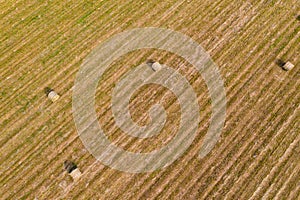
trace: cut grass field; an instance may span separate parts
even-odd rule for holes
[[[297,19],[300,13],[300,5],[298,0],[221,0],[209,1],[199,0],[135,1],[131,0],[111,1],[36,1],[19,0],[15,1],[2,1],[0,11],[0,126],[0,199],[99,199],[300,199],[300,124],[299,92],[300,88],[300,23]],[[159,136],[146,140],[142,140],[130,137],[116,126],[110,107],[112,90],[116,82],[130,69],[144,62],[151,57],[179,71],[190,83],[197,94],[201,118],[196,138],[188,150],[170,166],[151,173],[131,174],[114,170],[100,163],[86,150],[77,134],[72,115],[72,89],[76,75],[85,57],[98,45],[114,34],[137,27],[162,27],[178,31],[191,37],[205,48],[219,67],[226,88],[227,102],[226,123],[220,139],[213,151],[200,161],[197,156],[208,127],[211,114],[210,101],[205,83],[195,69],[180,57],[164,51],[149,49],[141,50],[130,53],[116,61],[105,73],[98,86],[95,105],[100,123],[111,141],[129,151],[146,152],[159,148],[173,137],[180,118],[179,106],[174,95],[167,90],[157,85],[149,85],[137,91],[130,104],[134,120],[143,125],[149,120],[146,111],[157,101],[165,106],[169,115],[165,128]],[[78,182],[74,183],[63,168],[63,162],[67,159],[73,160],[84,174]],[[58,102],[51,103],[43,93],[44,88],[49,86],[62,95]],[[278,58],[295,64],[295,68],[288,72],[283,70],[275,63]]]

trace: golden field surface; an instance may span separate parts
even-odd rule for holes
[[[78,1],[72,0],[33,1],[24,0],[6,1],[2,0],[0,8],[0,199],[218,199],[300,199],[300,96],[300,58],[300,0],[168,0],[164,1],[152,0],[119,0]],[[225,85],[227,101],[227,109],[225,125],[220,138],[213,150],[204,159],[199,159],[198,155],[203,139],[208,128],[211,114],[210,100],[206,86],[199,73],[190,65],[180,57],[161,50],[147,49],[132,52],[115,61],[99,82],[96,97],[96,109],[99,121],[111,141],[128,151],[139,152],[149,152],[161,147],[173,137],[180,122],[180,106],[173,93],[158,85],[148,85],[139,89],[131,99],[130,106],[133,120],[142,125],[149,123],[147,112],[154,103],[161,103],[166,109],[168,118],[164,128],[158,136],[143,140],[130,137],[116,126],[110,107],[112,90],[116,82],[130,69],[152,58],[177,70],[188,80],[197,94],[201,118],[196,138],[186,152],[168,167],[151,172],[134,174],[114,170],[97,161],[86,149],[78,136],[72,114],[72,90],[77,73],[83,61],[95,47],[115,34],[138,27],[159,27],[171,29],[183,33],[197,41],[207,51],[218,66]],[[63,168],[63,162],[68,159],[75,162],[83,173],[80,179],[75,183]],[[53,103],[44,95],[44,88],[50,86],[62,96],[57,102]],[[279,60],[290,61],[296,66],[291,70],[286,72],[275,62]]]

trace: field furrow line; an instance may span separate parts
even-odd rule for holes
[[[229,99],[230,99],[230,98],[229,97]]]
[[[300,135],[298,135],[298,137],[291,143],[289,147],[284,154],[279,160],[279,162],[271,171],[269,175],[268,173],[267,179],[270,174],[275,173],[274,171],[279,167],[282,162],[289,157],[296,145],[299,145],[300,137]],[[269,192],[271,192],[271,190],[267,190],[263,197],[261,198],[265,199],[268,198]],[[263,185],[262,186],[260,185],[259,187],[266,187],[268,186],[263,184],[265,183],[264,181],[266,181],[266,180],[265,178],[263,182],[262,183]],[[272,187],[274,183],[271,183],[271,187],[268,189],[272,189],[270,188]],[[270,183],[269,184],[270,186]]]
[[[284,182],[282,186],[277,192],[274,197],[274,200],[279,200],[285,198],[287,198],[288,197],[283,195],[285,195],[287,191],[289,191],[291,181],[292,182],[297,183],[300,177],[299,178],[300,169],[298,164],[296,170],[295,167],[292,173],[290,173],[290,175],[287,180],[283,180],[283,182]],[[284,175],[283,178],[281,179],[284,179]]]

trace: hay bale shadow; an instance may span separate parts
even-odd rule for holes
[[[77,169],[77,165],[71,161],[67,160],[65,161],[64,162],[64,169],[69,173],[70,173],[76,169]]]
[[[275,61],[276,65],[277,65],[283,69],[284,69],[284,65],[287,63],[285,62],[281,59],[278,59]]]
[[[46,95],[47,96],[48,96],[50,92],[55,91],[49,87],[45,87],[47,88],[44,88],[44,92]]]
[[[146,63],[149,67],[153,67],[151,66],[156,62],[152,59],[148,59],[146,62]]]

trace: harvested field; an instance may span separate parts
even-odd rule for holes
[[[0,132],[0,199],[86,199],[300,199],[300,94],[300,24],[299,20],[300,4],[298,0],[214,0],[170,0],[164,1],[152,0],[146,1],[136,0],[66,1],[62,0],[44,1],[16,0],[18,1],[2,1],[0,11]],[[188,35],[204,47],[219,67],[225,86],[227,98],[227,115],[225,125],[219,141],[212,151],[203,159],[199,160],[198,155],[204,137],[207,131],[211,114],[210,100],[206,86],[199,73],[188,63],[180,57],[162,50],[146,49],[132,52],[115,61],[99,82],[96,97],[96,109],[99,121],[111,141],[128,151],[139,152],[149,152],[161,147],[173,138],[180,121],[180,106],[174,94],[161,86],[153,84],[141,87],[131,99],[130,108],[134,120],[142,126],[150,122],[146,111],[157,102],[167,109],[168,119],[160,135],[147,139],[138,139],[128,136],[116,126],[110,107],[112,90],[116,83],[127,71],[151,58],[172,67],[185,76],[197,94],[200,110],[200,120],[196,138],[186,152],[170,166],[150,173],[132,174],[114,170],[97,161],[84,147],[77,133],[72,114],[72,89],[76,75],[83,61],[96,46],[113,35],[136,27],[159,27],[172,29]],[[73,160],[83,174],[78,182],[74,182],[65,170],[63,164],[65,160]],[[47,86],[52,88],[62,96],[54,103],[47,99],[44,90]],[[276,60],[291,61],[295,66],[291,71],[285,71],[277,65]]]

